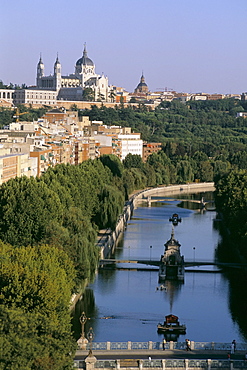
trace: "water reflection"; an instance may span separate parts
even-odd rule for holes
[[[173,280],[166,280],[164,283],[164,284],[166,288],[165,300],[169,302],[170,312],[171,313],[173,313],[173,306],[175,301],[176,301],[181,290],[181,288],[184,283],[184,282]]]
[[[227,278],[229,282],[229,307],[233,321],[238,325],[243,336],[247,339],[247,321],[246,317],[247,309],[247,287],[246,283],[247,279],[247,273],[242,272],[238,271],[231,271],[226,274]]]
[[[86,316],[87,320],[84,326],[84,332],[85,336],[89,329],[92,325],[97,325],[97,324],[94,319],[97,315],[97,308],[95,304],[95,299],[93,290],[89,288],[87,288],[84,293],[77,302],[74,309],[72,313],[72,330],[74,338],[77,340],[80,338],[81,334],[81,326],[80,319],[82,312],[84,312]]]
[[[224,276],[228,284],[229,295],[228,296],[228,304],[232,319],[235,325],[237,325],[243,337],[247,340],[247,319],[246,315],[247,309],[247,271],[236,268],[224,268]],[[235,249],[235,244],[230,240],[229,236],[223,226],[222,222],[218,220],[215,224],[215,226],[219,231],[222,237],[222,238],[218,245],[216,252],[216,256],[219,261],[231,263],[238,262],[238,256],[233,252]]]

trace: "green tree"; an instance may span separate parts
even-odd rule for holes
[[[81,210],[76,207],[71,207],[65,215],[64,220],[63,226],[68,230],[69,234],[69,239],[63,247],[70,257],[74,264],[77,274],[76,282],[79,284],[82,279],[90,279],[94,276],[98,260],[99,252],[96,243],[97,234],[89,218],[85,216]],[[66,241],[66,234],[65,239]]]
[[[61,204],[57,195],[45,185],[45,183],[33,178],[20,177],[9,181],[1,186],[0,191],[0,235],[2,240],[15,245],[34,245],[40,242],[45,235],[47,225],[52,221],[56,220],[61,223],[63,214]]]
[[[111,171],[113,175],[113,176],[117,176],[121,178],[123,173],[123,165],[119,158],[114,155],[110,154],[111,155],[104,155],[100,157],[100,161],[104,164],[103,165],[108,167]]]
[[[189,161],[187,160],[181,160],[176,163],[177,181],[178,183],[182,183],[191,182],[194,180],[194,175],[192,167]]]
[[[68,309],[75,276],[73,266],[66,253],[61,250],[47,246],[33,247],[13,247],[0,241],[1,275],[0,283],[1,293],[0,299],[1,333],[1,359],[0,368],[5,369],[21,368],[26,369],[52,369],[70,369],[75,347],[70,328],[70,314]]]
[[[110,101],[112,102],[116,101],[115,100],[116,95],[113,89],[111,89],[109,95]]]
[[[125,168],[144,168],[142,159],[140,155],[134,154],[129,153],[125,158],[123,161],[123,164]]]
[[[100,205],[99,210],[95,217],[95,221],[96,221],[100,228],[111,228],[112,230],[115,228],[117,220],[122,211],[124,203],[124,196],[119,190],[114,187],[110,185],[105,185],[102,189],[99,198]]]
[[[95,94],[93,89],[88,87],[89,88],[84,88],[83,91],[83,96],[82,94],[83,100],[88,101],[94,101],[95,99]]]

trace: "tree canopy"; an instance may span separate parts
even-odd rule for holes
[[[71,335],[69,307],[75,276],[72,263],[66,253],[59,249],[50,246],[28,247],[13,247],[0,241],[1,275],[0,283],[1,287],[0,305],[1,329],[1,354],[0,369],[7,369],[19,368],[26,369],[67,369],[71,367],[75,345]]]

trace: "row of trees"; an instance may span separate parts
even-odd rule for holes
[[[1,276],[0,282],[1,352],[0,369],[71,369],[76,345],[71,333],[69,306],[72,293],[76,292],[85,279],[89,280],[94,277],[98,259],[98,249],[96,245],[97,231],[100,226],[113,227],[124,203],[124,196],[115,184],[114,175],[114,161],[110,161],[108,166],[104,166],[101,160],[85,162],[79,166],[61,165],[51,168],[40,178],[17,178],[4,183],[0,188],[0,240]],[[113,164],[112,171],[108,168]]]
[[[0,89],[27,89],[27,85],[25,83],[20,86],[20,85],[15,84],[11,83],[8,85],[4,84],[2,80],[0,80]]]

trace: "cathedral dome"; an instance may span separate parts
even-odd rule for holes
[[[93,61],[89,58],[88,58],[86,49],[86,45],[84,48],[83,55],[80,59],[77,60],[76,65],[77,66],[85,65],[90,66],[94,66],[94,65]]]

